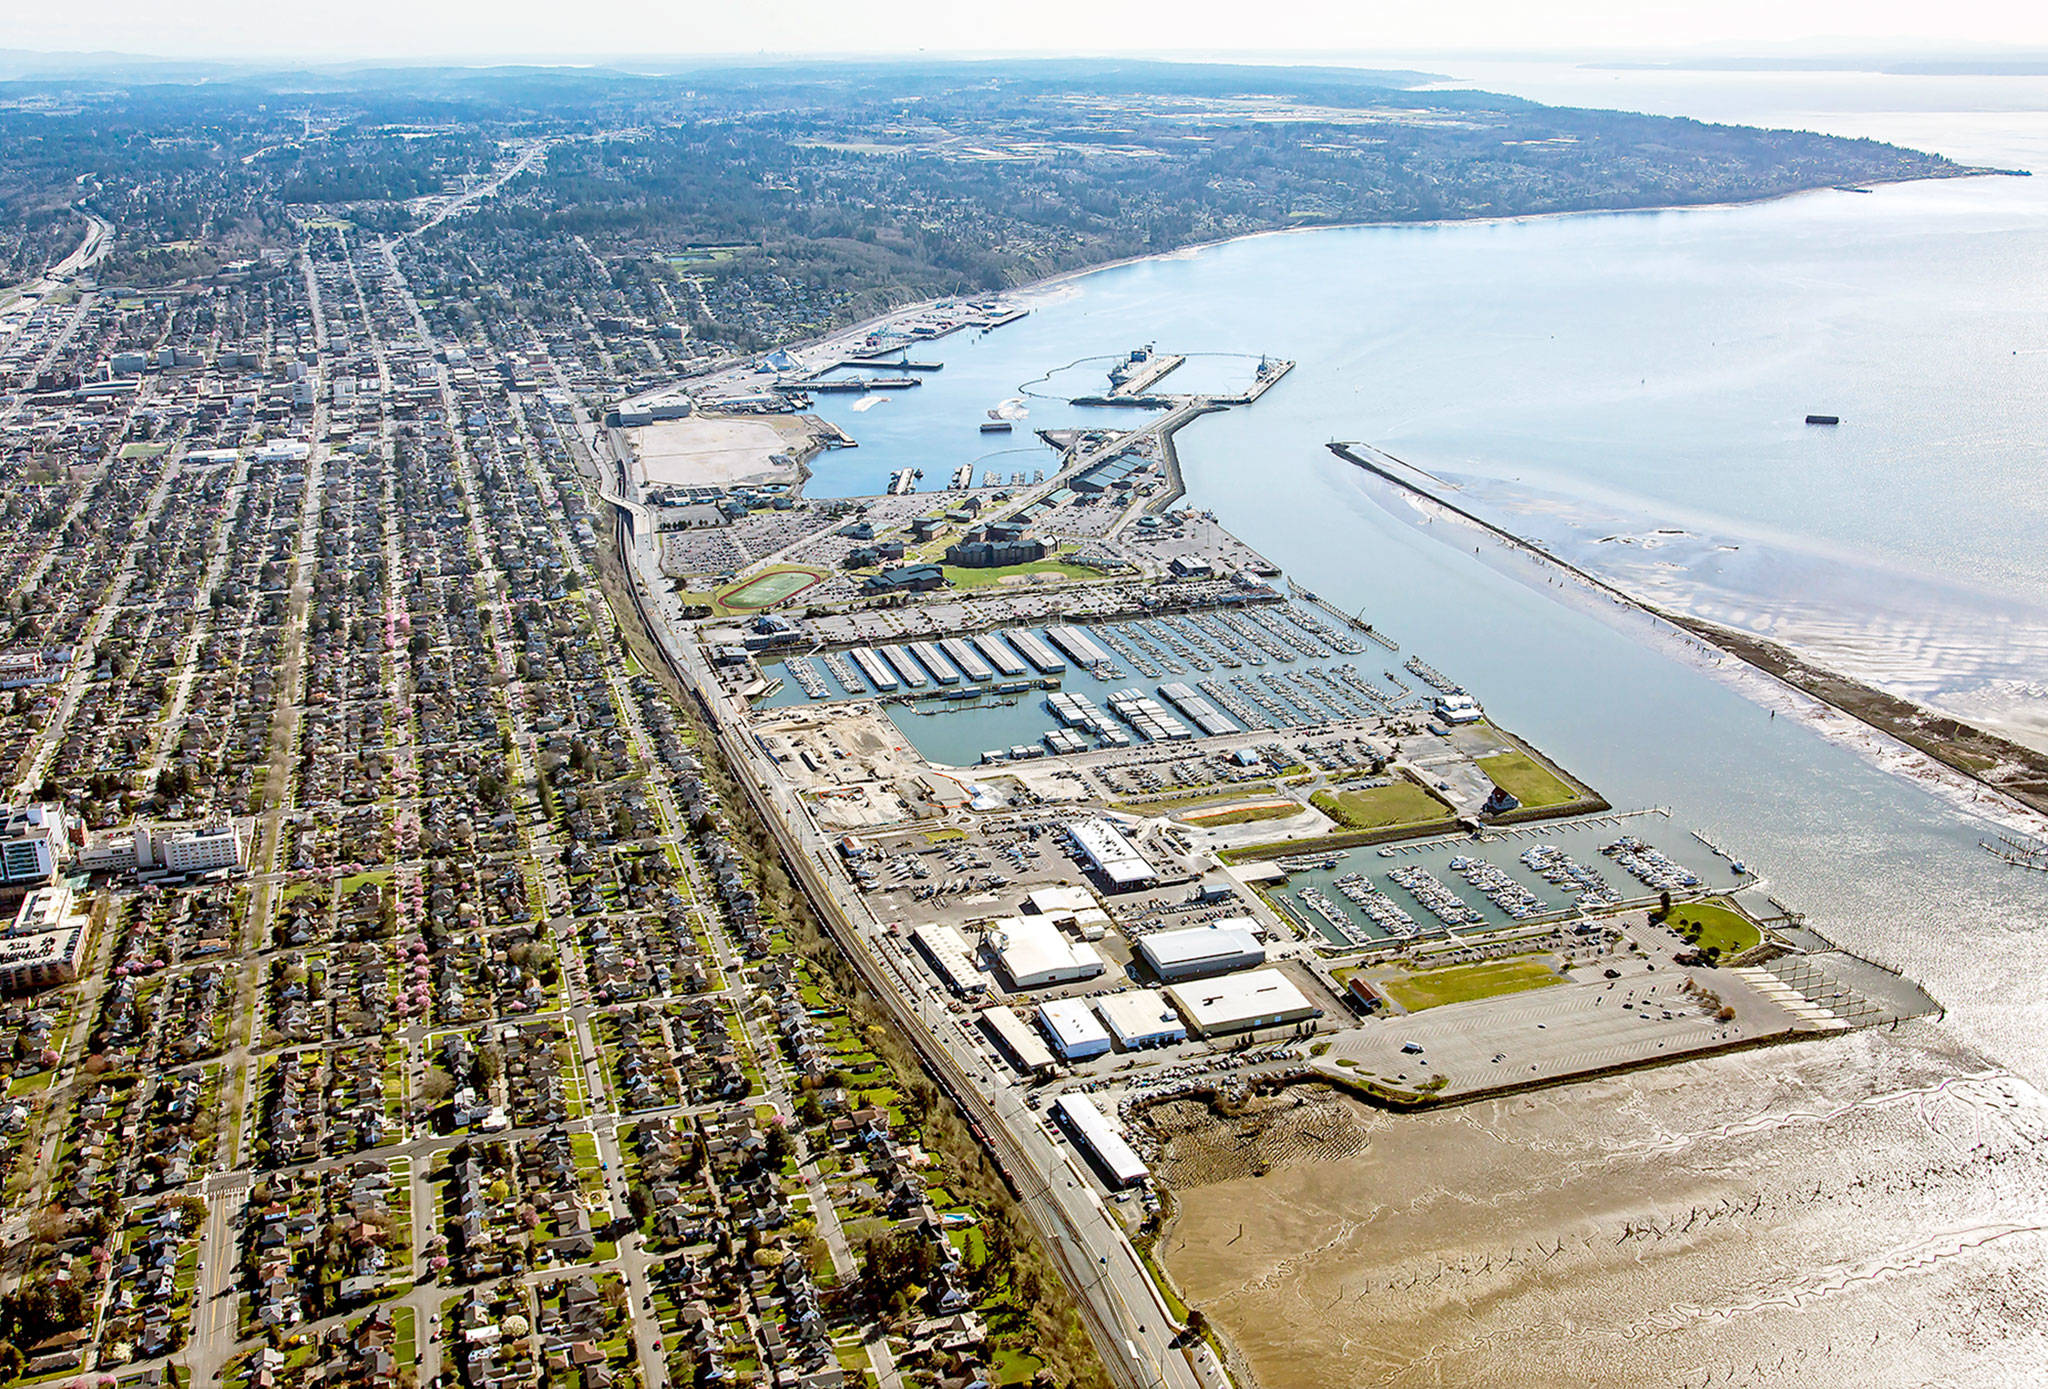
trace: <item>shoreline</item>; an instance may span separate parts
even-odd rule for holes
[[[1087,277],[1152,262],[1194,257],[1210,250],[1258,239],[1338,231],[1500,225],[1607,216],[1633,216],[1745,208],[1817,194],[1841,191],[1847,185],[1832,181],[1742,198],[1493,214],[1484,216],[1342,221],[1248,231],[1043,274],[993,291],[964,291],[907,301],[857,321],[807,337],[788,340],[755,352],[729,355],[662,385],[632,393],[615,403],[622,404],[688,388],[690,383],[773,353],[808,351],[866,334],[907,315],[920,313],[950,301],[990,294],[1015,298],[1027,305]],[[1859,180],[1854,187],[1873,188],[1966,178],[2029,176],[2032,171],[1957,164],[1951,171]]]
[[[1740,209],[1822,193],[1842,192],[1848,185],[1827,182],[1744,198],[1497,214],[1481,216],[1345,221],[1260,229],[1191,243],[1172,249],[1124,257],[1091,266],[1053,272],[999,292],[1008,295],[1033,296],[1095,274],[1151,262],[1194,257],[1202,252],[1263,238],[1296,236],[1320,232],[1412,228],[1449,228],[1472,225],[1504,225],[1581,218]],[[2032,171],[1958,165],[1952,172],[1860,180],[1852,186],[1872,188],[1979,177],[2027,177]],[[900,313],[943,302],[935,298],[891,312]],[[811,340],[823,343],[836,333]],[[884,322],[890,314],[869,322]]]
[[[2048,781],[2048,758],[1970,723],[1921,706],[1806,659],[1779,644],[1653,604],[1444,497],[1440,497],[1394,469],[1360,455],[1351,443],[1333,442],[1327,445],[1333,455],[1489,534],[1502,543],[1568,575],[1598,593],[1665,626],[1676,635],[1710,644],[1777,688],[1852,718],[1861,728],[1883,740],[1897,756],[1917,761],[1933,778],[1959,778],[1977,793],[1989,791],[2009,814],[2037,834],[2048,825],[2048,792],[2035,800],[2009,786],[1989,780],[1968,764],[1966,747],[1996,747],[2002,756],[2034,769],[2041,780]],[[1937,729],[1945,725],[1954,731],[1944,737],[1919,732],[1923,726]],[[1876,758],[1883,769],[1909,775],[1883,757]],[[1412,465],[1393,459],[1406,472],[1430,476]],[[1975,813],[1984,814],[1982,805],[1970,806]],[[1917,776],[1924,786],[1931,778]]]

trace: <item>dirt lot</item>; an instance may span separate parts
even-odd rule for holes
[[[811,428],[796,416],[723,416],[700,414],[678,420],[661,422],[630,431],[644,481],[689,486],[724,486],[747,481],[795,482],[799,473],[793,465],[778,465],[770,461],[776,453],[799,453],[811,439]]]

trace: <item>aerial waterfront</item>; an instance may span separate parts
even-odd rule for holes
[[[1370,1353],[1320,1319],[1356,1269],[1343,1230],[1379,1251],[1390,1206],[1470,1198],[1430,1146],[1476,1124],[1500,1143],[1607,1150],[1613,1103],[1683,1133],[1684,1165],[1774,1171],[1769,1183],[1685,1174],[1652,1142],[1638,1160],[1636,1194],[1574,1195],[1563,1219],[1508,1222],[1509,1267],[1548,1237],[1581,1244],[1570,1302],[1545,1291],[1509,1319],[1565,1320],[1574,1372],[1601,1381],[1663,1383],[1672,1354],[1725,1365],[1741,1357],[1709,1329],[1736,1320],[1755,1351],[1737,1382],[1798,1382],[1820,1361],[1878,1371],[1845,1343],[1871,1303],[1954,1296],[1952,1267],[1965,1251],[2021,1281],[2039,1264],[2038,1177],[2023,1170],[2047,1118],[2043,1008],[2028,981],[2040,910],[2031,875],[1998,864],[1977,842],[2014,812],[1969,792],[1934,791],[1851,720],[1772,689],[1728,657],[1612,610],[1330,456],[1328,438],[1364,439],[1460,487],[1459,500],[1634,592],[1793,639],[1867,677],[2036,736],[2048,576],[2034,543],[2039,495],[2019,485],[2047,433],[2029,316],[2048,286],[2005,278],[2013,263],[2041,264],[2040,188],[2003,178],[1689,212],[1261,238],[1099,273],[1040,296],[1029,318],[984,337],[934,346],[946,383],[859,413],[819,403],[862,447],[815,460],[814,495],[859,495],[898,467],[1032,467],[1028,450],[983,456],[961,421],[1061,363],[1109,360],[1134,338],[1193,350],[1273,352],[1299,365],[1258,407],[1194,420],[1176,438],[1189,495],[1292,577],[1469,682],[1493,712],[1619,804],[1662,804],[1768,871],[1771,889],[1844,943],[1919,977],[1951,1009],[1896,1044],[1891,1033],[1804,1048],[1793,1063],[1735,1058],[1690,1062],[1683,1078],[1626,1079],[1427,1122],[1371,1120],[1363,1204],[1307,1148],[1272,1170],[1192,1180],[1160,1253],[1186,1294],[1207,1304],[1262,1382],[1405,1382],[1408,1374],[1530,1378],[1546,1336],[1502,1354],[1482,1329],[1448,1350],[1430,1312],[1498,1286],[1475,1265],[1494,1241],[1474,1230],[1457,1278],[1437,1279],[1408,1331],[1363,1332]],[[1739,1210],[1833,1201],[1861,1207],[1854,1225],[1809,1215],[1799,1237],[1824,1260],[1669,1229],[1672,1200]],[[996,723],[891,711],[921,751],[959,765],[987,742],[1028,741],[1047,720],[1031,698]],[[1797,1179],[1874,1139],[1886,1153],[1851,1180],[1888,1196],[1865,1204]],[[1649,1220],[1674,1281],[1640,1286],[1597,1249],[1624,1245]],[[1217,1262],[1247,1201],[1286,1211],[1278,1243]],[[2011,1381],[2033,1353],[2022,1335],[2005,1351],[1972,1352],[1971,1378]],[[1859,1138],[1869,1119],[1950,1095],[1943,1116]],[[1975,1313],[1939,1323],[1921,1365],[1950,1363]],[[1956,224],[2004,226],[1957,257],[1928,254]],[[1256,1329],[1309,1318],[1330,1358]],[[1713,1115],[1773,1137],[1767,1154],[1720,1137]],[[1816,436],[1800,420],[1822,404],[1845,415],[1845,432]],[[1943,1159],[1957,1129],[1988,1136],[1957,1171]],[[1387,1295],[1412,1303],[1414,1287],[1374,1256]],[[1664,545],[1610,560],[1616,531]],[[1938,1186],[1955,1216],[1928,1223],[1919,1202]],[[1941,496],[1941,524],[1929,527],[1913,496]],[[1597,294],[1612,279],[1643,286],[1644,299]],[[1689,1267],[1711,1259],[1718,1305]],[[1033,427],[1076,423],[1054,406]]]
[[[1455,71],[934,63],[455,75],[418,128],[416,71],[159,82],[1,80],[0,562],[12,577],[0,731],[5,746],[0,1368],[67,1389],[666,1389],[689,1382],[800,1389],[1362,1389],[1369,1384],[2025,1384],[2038,1374],[2048,1293],[2048,1011],[2033,983],[2046,867],[2048,808],[2048,501],[2034,481],[2048,449],[2048,187],[2048,82],[1482,65]],[[108,119],[150,134],[127,163],[84,172]],[[1471,83],[1663,113],[1549,109],[1471,89]]]
[[[2037,544],[2042,494],[2018,481],[2037,466],[2048,423],[2037,328],[2048,284],[2005,278],[2008,266],[2048,263],[2040,180],[1989,179],[1802,197],[1742,208],[1267,237],[1099,273],[1056,290],[1021,323],[938,352],[948,367],[916,397],[856,415],[827,400],[818,409],[861,439],[860,449],[821,456],[813,493],[855,494],[914,457],[933,475],[982,455],[959,404],[994,403],[1049,368],[1146,340],[1224,352],[1271,351],[1301,364],[1258,408],[1198,420],[1177,438],[1191,496],[1302,581],[1424,648],[1617,800],[1674,804],[1689,822],[1732,829],[1779,883],[1851,942],[1915,970],[1939,996],[1974,1000],[1950,1025],[2033,1078],[2048,1077],[2048,1039],[2022,968],[2039,904],[1976,846],[1986,827],[1791,720],[1777,720],[1684,657],[1650,649],[1512,568],[1498,573],[1445,543],[1321,446],[1330,437],[1370,440],[1440,476],[1537,477],[1581,506],[1624,512],[1639,533],[1670,524],[1789,556],[1742,577],[1749,587],[1703,609],[1854,630],[1816,648],[1884,677],[1913,654],[1902,689],[1983,692],[2015,723],[2041,720],[2040,654],[2048,637],[2048,553]],[[1964,120],[1965,155],[2020,160],[2041,121],[2018,115],[2001,141]],[[1593,293],[1591,274],[1643,281],[1675,265],[1689,275],[1648,302]],[[1861,431],[1816,439],[1798,420],[1823,402]],[[1542,529],[1562,508],[1508,498],[1499,519]],[[1954,226],[1997,227],[1938,257]],[[1544,297],[1504,296],[1488,265]],[[1936,527],[1910,497],[1940,494]],[[1608,570],[1627,588],[1645,572],[1625,563]],[[1835,588],[1815,594],[1809,575],[1821,563]],[[1631,370],[1658,378],[1653,390],[1617,379]],[[1961,366],[1946,344],[1975,344]]]

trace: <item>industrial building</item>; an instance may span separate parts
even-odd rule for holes
[[[1136,989],[1102,996],[1094,1000],[1095,1009],[1119,1047],[1126,1051],[1186,1041],[1186,1030],[1176,1010],[1159,991]]]
[[[1076,847],[1085,863],[1104,883],[1110,891],[1127,891],[1153,882],[1157,876],[1156,870],[1115,824],[1106,819],[1099,818],[1075,823],[1070,829]]]
[[[964,937],[953,927],[942,924],[925,924],[915,930],[914,939],[940,976],[956,994],[969,995],[987,991],[989,983],[974,965],[970,948]]]
[[[1319,1016],[1320,1012],[1280,970],[1267,968],[1200,981],[1169,986],[1166,992],[1193,1032],[1204,1038],[1301,1022]]]
[[[1115,1188],[1123,1188],[1143,1180],[1149,1175],[1149,1170],[1118,1131],[1087,1096],[1077,1093],[1060,1096],[1053,1104],[1053,1112]]]
[[[1111,1047],[1110,1035],[1092,1013],[1086,1001],[1077,999],[1048,1000],[1037,1009],[1038,1021],[1057,1052],[1067,1061],[1077,1061],[1107,1053]]]
[[[1266,962],[1266,951],[1255,932],[1252,918],[1238,916],[1199,926],[1159,932],[1138,938],[1137,951],[1159,979],[1170,982],[1253,968]]]
[[[1014,1066],[1027,1075],[1041,1075],[1056,1065],[1055,1059],[1038,1034],[1009,1007],[998,1005],[985,1010],[979,1015],[983,1026]]]
[[[1105,968],[1102,956],[1086,943],[1068,941],[1052,921],[1043,917],[1014,917],[992,924],[990,930],[997,960],[1015,988],[1028,989],[1091,978],[1101,974]]]
[[[1087,888],[1076,886],[1060,885],[1033,890],[1027,897],[1027,905],[1032,911],[1045,917],[1055,925],[1074,932],[1086,941],[1100,940],[1106,935],[1111,919]]]

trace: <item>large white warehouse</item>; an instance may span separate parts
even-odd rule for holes
[[[973,962],[970,947],[959,931],[948,925],[934,923],[917,927],[915,939],[942,979],[957,993],[965,995],[983,992],[989,988],[988,980],[979,973]]]
[[[1110,1035],[1094,1017],[1085,1001],[1076,999],[1054,999],[1040,1005],[1037,1011],[1039,1022],[1057,1052],[1068,1061],[1081,1060],[1108,1052],[1111,1045]]]
[[[1124,891],[1150,883],[1158,877],[1155,868],[1117,826],[1105,817],[1074,823],[1070,831],[1080,855],[1089,868],[1098,874],[1110,891]]]
[[[1256,967],[1266,961],[1266,951],[1256,935],[1252,917],[1227,918],[1211,924],[1155,933],[1141,937],[1137,943],[1138,952],[1160,979],[1170,982]]]
[[[984,1010],[980,1015],[983,1025],[995,1039],[1013,1064],[1026,1074],[1036,1075],[1050,1069],[1055,1063],[1055,1059],[1037,1033],[1008,1006],[996,1006]]]
[[[1281,971],[1269,968],[1170,986],[1166,992],[1193,1030],[1206,1037],[1301,1022],[1317,1015],[1319,1011]]]
[[[1102,973],[1105,967],[1101,955],[1086,943],[1069,941],[1052,921],[1042,916],[1008,918],[990,925],[991,941],[1002,941],[996,948],[996,958],[1015,988],[1026,989],[1092,978]]]
[[[1122,1136],[1087,1096],[1075,1093],[1061,1096],[1053,1105],[1053,1112],[1067,1127],[1116,1187],[1124,1187],[1142,1180],[1149,1174],[1148,1169]]]
[[[1186,1032],[1180,1016],[1162,994],[1154,990],[1140,989],[1105,995],[1094,1000],[1096,1011],[1118,1045],[1126,1051],[1186,1040]]]

